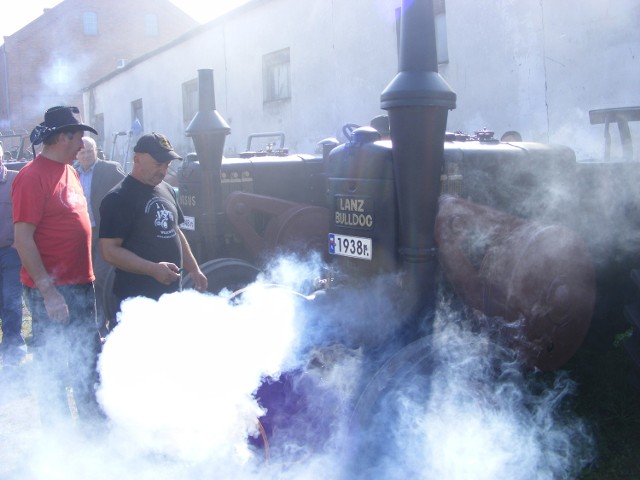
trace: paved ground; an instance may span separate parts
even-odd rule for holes
[[[27,357],[26,361],[18,367],[0,367],[0,478],[19,478],[16,472],[20,470],[21,464],[25,456],[33,446],[40,433],[40,425],[37,402],[31,393],[26,380],[26,375],[30,367],[30,358]]]

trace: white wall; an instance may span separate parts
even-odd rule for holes
[[[347,122],[364,124],[380,112],[380,93],[397,72],[395,11],[401,0],[255,0],[247,7],[214,23],[199,36],[152,57],[97,85],[90,93],[95,103],[94,113],[104,113],[106,134],[130,128],[130,102],[142,97],[146,131],[157,130],[167,134],[178,151],[184,154],[193,150],[191,140],[184,135],[181,83],[196,77],[198,68],[213,68],[217,109],[230,125],[232,131],[226,142],[227,151],[244,151],[248,134],[269,131],[284,131],[287,145],[293,152],[312,153],[321,139],[340,135],[340,127]],[[441,72],[458,96],[457,108],[450,113],[448,129],[469,132],[486,127],[500,135],[507,130],[519,130],[526,140],[567,144],[578,151],[579,156],[598,156],[602,151],[602,126],[590,126],[587,111],[595,108],[640,105],[637,81],[640,76],[640,30],[636,24],[640,16],[640,3],[636,0],[616,0],[607,3],[596,0],[493,0],[489,2],[446,0],[450,64],[442,65]],[[290,47],[292,100],[282,105],[262,104],[262,59],[265,54]]]
[[[495,131],[498,138],[505,130],[517,130],[528,140],[546,141],[546,131],[544,89],[544,70],[542,54],[542,23],[537,7],[540,3],[536,0],[495,0],[491,2],[470,2],[463,0],[448,0],[447,5],[447,23],[450,64],[442,67],[441,72],[458,96],[456,110],[450,113],[448,130],[459,130],[469,133],[485,127]]]
[[[547,34],[545,38],[545,51],[547,80],[550,87],[548,93],[550,138],[554,141],[580,146],[583,141],[589,142],[579,152],[584,151],[584,156],[601,156],[603,145],[603,125],[591,126],[588,117],[588,110],[612,107],[640,106],[640,3],[636,0],[616,0],[609,2],[590,0],[581,2],[555,1],[548,0],[545,4],[544,17]],[[640,148],[640,136],[635,136],[636,153]],[[636,121],[633,127],[640,127]]]
[[[578,158],[602,156],[604,126],[590,126],[588,112],[593,109],[640,105],[640,89],[637,82],[640,77],[640,3],[636,0],[615,0],[611,2],[596,0],[495,0],[491,2],[470,2],[466,0],[447,0],[447,18],[450,64],[440,69],[458,95],[458,107],[450,114],[449,130],[461,129],[468,132],[485,126],[501,134],[507,130],[519,130],[526,140],[567,144],[576,150]],[[640,151],[640,137],[636,137],[636,149]]]
[[[213,68],[217,109],[231,127],[231,134],[227,137],[226,150],[239,152],[245,150],[248,134],[269,131],[284,131],[287,145],[294,152],[313,152],[321,139],[338,135],[344,123],[365,123],[379,112],[379,95],[396,71],[395,7],[399,0],[353,0],[349,2],[273,0],[264,2],[254,2],[255,7],[245,10],[241,16],[228,15],[223,22],[217,22],[197,37],[130,67],[92,88],[85,96],[93,99],[95,114],[104,114],[106,135],[111,139],[114,132],[130,129],[130,103],[139,98],[143,99],[145,131],[157,130],[167,134],[177,150],[184,154],[193,150],[193,143],[184,134],[185,127],[182,123],[182,83],[196,77],[198,68]],[[287,47],[291,50],[292,100],[282,105],[262,104],[262,59],[264,55]],[[105,149],[109,154],[112,145],[105,145]]]

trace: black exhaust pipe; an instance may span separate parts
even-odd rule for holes
[[[403,0],[402,7],[398,73],[381,94],[381,108],[388,111],[394,161],[393,165],[399,214],[399,255],[402,267],[403,291],[406,296],[406,314],[412,318],[421,319],[435,310],[437,257],[434,229],[440,191],[440,178],[443,166],[444,142],[448,111],[456,107],[456,96],[444,79],[439,75],[435,39],[435,26],[432,0]]]
[[[198,74],[198,93],[199,109],[185,131],[186,136],[192,137],[201,170],[201,206],[213,206],[213,208],[204,207],[201,212],[200,226],[196,227],[201,231],[202,237],[213,242],[212,248],[206,248],[205,257],[202,261],[211,260],[215,255],[222,231],[216,236],[216,225],[221,225],[223,211],[220,173],[226,135],[230,134],[230,127],[216,110],[213,74],[213,69],[199,69]]]

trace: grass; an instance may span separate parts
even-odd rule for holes
[[[637,371],[623,347],[611,345],[608,349],[589,346],[583,347],[567,366],[578,386],[574,407],[577,414],[586,420],[591,427],[596,441],[597,457],[593,463],[581,473],[579,479],[586,480],[640,479],[640,390],[634,386],[632,379]]]

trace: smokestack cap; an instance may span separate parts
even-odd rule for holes
[[[456,105],[456,95],[444,79],[440,76],[438,72],[426,71],[400,71],[384,90],[381,95],[381,109],[387,109],[396,107],[419,106],[428,106],[443,107],[449,109],[455,109]]]
[[[211,110],[207,111],[198,111],[185,131],[186,136],[193,137],[193,136],[219,134],[228,135],[231,130],[228,124],[216,110]]]

